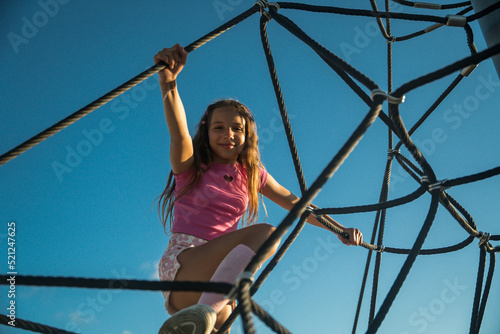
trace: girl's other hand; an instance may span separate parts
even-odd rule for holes
[[[166,68],[158,72],[160,79],[160,83],[164,83],[174,81],[183,68],[186,63],[188,54],[183,47],[176,43],[173,47],[169,48],[165,48],[157,53],[154,57],[155,64],[161,61],[165,62],[168,66]]]
[[[338,235],[339,240],[346,245],[350,246],[351,245],[358,246],[362,243],[363,239],[363,235],[362,234],[358,229],[354,228],[345,228],[347,229],[343,230],[349,234],[349,239],[344,238],[342,235]]]

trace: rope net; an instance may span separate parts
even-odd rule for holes
[[[376,333],[384,320],[410,271],[418,255],[433,255],[457,251],[471,244],[475,239],[479,239],[480,259],[470,324],[470,333],[479,333],[488,298],[495,267],[495,253],[500,251],[500,246],[494,246],[491,242],[500,240],[500,235],[479,231],[472,217],[446,190],[450,188],[486,179],[500,174],[500,167],[453,179],[438,180],[432,167],[411,137],[453,89],[483,61],[500,53],[500,45],[477,52],[469,23],[491,13],[499,14],[500,2],[470,16],[463,16],[473,9],[469,2],[444,5],[394,0],[401,5],[420,8],[456,10],[462,8],[457,14],[444,16],[424,15],[390,12],[388,0],[384,11],[380,11],[374,0],[370,0],[372,10],[363,10],[285,2],[271,3],[260,0],[249,9],[186,47],[186,51],[191,52],[256,13],[260,13],[260,32],[263,48],[302,195],[301,199],[287,215],[257,253],[235,284],[208,282],[170,282],[122,280],[117,285],[114,280],[64,277],[16,276],[16,284],[20,285],[161,291],[207,291],[225,293],[238,300],[238,305],[218,332],[225,333],[240,314],[245,333],[256,333],[250,314],[254,314],[276,333],[290,332],[255,302],[252,298],[301,232],[308,215],[312,214],[329,229],[346,237],[346,233],[322,218],[323,214],[348,214],[370,212],[376,213],[371,240],[362,244],[368,251],[364,274],[352,331],[356,332],[373,252],[376,252],[373,285],[367,333]],[[367,114],[309,188],[306,184],[267,34],[267,25],[272,19],[311,48],[359,97],[367,106]],[[353,15],[374,18],[387,44],[388,66],[388,88],[385,92],[371,79],[314,40],[291,20],[280,13],[284,10],[296,10],[339,15]],[[379,202],[359,206],[311,209],[310,204],[352,151],[372,124],[379,119],[387,126],[389,135],[387,160]],[[463,28],[467,38],[470,56],[406,83],[395,89],[392,88],[392,44],[429,33],[446,24]],[[426,218],[411,248],[405,249],[389,247],[383,244],[386,210],[412,202],[427,194],[431,200]],[[167,64],[159,63],[0,157],[0,165],[7,162],[81,118],[164,68]],[[410,130],[406,129],[399,110],[406,94],[417,88],[457,72],[457,77],[415,124]],[[466,238],[457,244],[433,249],[422,249],[423,244],[433,223],[439,204],[444,207],[465,232]],[[381,257],[384,252],[405,255],[406,259],[380,307],[376,308],[377,289]],[[392,163],[396,162],[416,181],[416,190],[404,197],[388,200]],[[428,28],[403,36],[392,36],[390,20],[405,20],[426,22],[431,24]],[[253,279],[259,263],[277,240],[285,235],[298,218],[298,222],[259,276]],[[72,333],[60,329],[16,318],[16,327],[40,333]],[[0,324],[7,325],[10,319],[7,315],[0,315]],[[399,149],[404,146],[412,157],[405,157]],[[9,276],[1,275],[1,284],[8,284]],[[489,258],[489,268],[484,282],[487,255]],[[383,112],[382,104],[387,101],[389,111]],[[399,140],[395,146],[394,139]]]

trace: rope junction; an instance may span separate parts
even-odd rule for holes
[[[302,195],[300,200],[279,225],[248,265],[235,284],[204,282],[170,282],[29,276],[16,276],[16,284],[24,285],[114,289],[192,291],[208,291],[228,294],[233,299],[238,299],[238,305],[219,332],[225,333],[240,314],[245,333],[255,333],[251,313],[255,314],[276,333],[290,333],[287,329],[277,322],[251,298],[257,291],[300,233],[308,215],[312,214],[329,229],[346,237],[346,233],[322,218],[323,214],[346,214],[366,212],[377,212],[370,243],[363,242],[362,247],[369,249],[352,333],[356,332],[373,250],[376,254],[368,333],[376,333],[389,311],[417,256],[448,253],[462,249],[473,242],[476,237],[479,241],[480,258],[469,333],[479,333],[492,281],[495,265],[495,253],[500,251],[500,246],[493,246],[490,242],[500,240],[500,236],[479,231],[472,217],[459,203],[445,191],[449,188],[489,178],[500,174],[500,166],[475,174],[454,179],[438,180],[431,166],[410,137],[457,85],[482,61],[500,53],[500,44],[478,53],[474,45],[472,32],[469,23],[500,8],[500,1],[478,13],[468,16],[462,16],[473,9],[468,1],[449,5],[444,5],[396,0],[400,5],[437,10],[467,7],[455,15],[438,16],[392,13],[386,0],[386,11],[379,11],[374,0],[370,0],[372,11],[284,2],[270,3],[264,0],[259,0],[249,9],[186,47],[186,51],[191,52],[257,12],[261,13],[260,24],[261,39]],[[267,22],[274,20],[313,49],[368,106],[368,112],[353,133],[309,188],[306,184],[267,36]],[[375,82],[312,39],[288,18],[277,12],[286,9],[291,9],[316,12],[371,17],[376,19],[381,32],[388,44],[388,70],[389,86],[387,91],[382,90]],[[309,205],[318,194],[323,186],[341,165],[377,118],[388,126],[389,142],[387,161],[379,202],[374,204],[337,208],[314,208]],[[445,25],[464,28],[471,56],[415,79],[392,90],[392,43],[413,38],[432,31]],[[383,245],[386,209],[412,202],[427,193],[431,194],[431,202],[427,216],[411,249],[394,248]],[[159,63],[44,131],[1,156],[0,165],[7,162],[81,118],[166,67],[166,63]],[[457,77],[413,127],[408,132],[399,114],[399,108],[408,92],[460,70]],[[421,249],[435,217],[439,203],[443,206],[467,233],[468,237],[458,244],[434,249]],[[382,253],[406,254],[406,259],[381,306],[376,310],[378,278]],[[414,192],[397,199],[388,200],[392,161],[396,162],[420,185]],[[396,37],[391,35],[390,22],[394,19],[420,21],[432,23],[430,27],[406,36]],[[257,265],[277,240],[281,239],[299,216],[298,223],[256,280],[253,275],[257,269]],[[40,333],[72,333],[66,331],[16,318],[16,327]],[[417,164],[401,154],[400,149],[403,144]],[[490,260],[486,281],[483,283],[487,252]],[[9,317],[0,314],[0,324],[8,325]],[[381,105],[388,100],[388,114],[384,113]],[[7,284],[8,276],[0,276],[1,284]],[[393,146],[393,134],[400,140]],[[371,92],[369,96],[359,84]]]

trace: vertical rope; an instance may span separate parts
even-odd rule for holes
[[[242,311],[241,313],[243,328],[245,334],[255,334],[255,331],[251,315],[252,315],[252,309],[250,295],[248,289],[251,283],[247,282],[242,282],[242,283],[238,292],[239,297],[238,298],[239,303],[242,307]]]
[[[494,252],[490,252],[490,264],[487,278],[484,289],[483,296],[481,301],[481,305],[479,311],[477,319],[476,326],[477,333],[481,332],[480,331],[482,321],[491,286],[492,282],[492,280],[495,268],[495,254]]]
[[[436,214],[439,202],[439,192],[433,192],[432,199],[428,214],[411,251],[401,269],[397,277],[379,310],[375,318],[367,330],[366,334],[375,334],[379,328],[381,324],[388,312],[392,304],[395,299],[420,251],[431,227]]]
[[[484,248],[485,247],[481,247],[480,254],[478,270],[474,299],[471,318],[470,327],[470,334],[478,334],[477,328],[477,324],[479,308],[480,304],[481,294],[483,282],[485,265],[486,257],[486,252]]]
[[[267,16],[261,15],[260,25],[261,39],[265,54],[276,97],[278,104],[290,150],[300,188],[302,195],[307,189],[307,187],[299,157],[290,122],[287,111],[275,66],[267,35],[267,31],[266,27],[269,20]]]
[[[376,256],[374,271],[373,275],[372,294],[369,317],[369,324],[374,320],[375,312],[377,298],[380,272],[382,257],[382,253],[378,252]],[[387,40],[387,76],[388,86],[387,91],[392,93],[392,33],[390,15],[386,19],[386,27],[384,31],[384,35]],[[383,187],[381,193],[380,201],[387,201],[389,192],[391,172],[392,163],[393,157],[388,155],[388,158],[386,166]],[[386,213],[385,209],[381,211],[378,237],[377,244],[379,245],[383,245],[383,241],[385,229]],[[393,147],[393,134],[390,128],[388,130],[388,153]],[[390,14],[390,5],[389,0],[385,0],[385,11]],[[383,27],[380,17],[378,18],[379,24]],[[376,4],[372,2],[372,5],[376,11]]]

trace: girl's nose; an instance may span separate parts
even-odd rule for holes
[[[230,129],[232,128],[228,128],[225,132],[225,136],[231,139],[234,137],[234,132]]]

